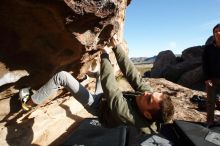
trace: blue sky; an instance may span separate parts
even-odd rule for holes
[[[209,36],[212,35],[212,28],[218,23],[220,23],[220,0],[132,0],[126,11],[124,36],[128,44],[130,57],[150,57],[156,55],[161,51],[166,50],[172,50],[176,54],[180,54],[186,48],[198,45],[203,45]]]

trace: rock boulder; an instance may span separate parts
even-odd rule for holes
[[[171,52],[173,51],[167,51],[167,54],[163,51],[159,53],[153,65],[153,67],[150,74],[150,77],[163,78],[167,79],[168,80],[190,88],[204,90],[203,76],[202,69],[202,59],[203,47],[201,46],[195,46],[186,49],[182,52],[181,56],[177,56],[177,57]],[[206,41],[208,42],[213,38],[210,38]]]
[[[168,50],[164,51],[163,51],[158,54],[156,58],[152,69],[151,68],[151,72],[150,76],[154,78],[158,78],[163,76],[164,70],[170,65],[176,64],[176,58],[172,51]]]

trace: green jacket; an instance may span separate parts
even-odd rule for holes
[[[157,128],[154,122],[149,121],[140,114],[138,109],[136,105],[135,94],[131,94],[129,97],[121,92],[123,91],[118,88],[115,77],[113,72],[113,68],[110,62],[109,57],[107,53],[103,53],[101,56],[101,82],[104,94],[100,104],[99,115],[100,121],[107,126],[112,127],[117,126],[121,124],[129,124],[139,128],[142,132],[150,134],[156,132]],[[113,49],[117,61],[121,70],[134,90],[139,92],[148,91],[152,91],[152,88],[143,82],[141,77],[133,64],[123,50],[120,45]]]

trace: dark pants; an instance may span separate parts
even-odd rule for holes
[[[220,79],[214,79],[216,80],[212,80],[213,86],[207,85],[206,86],[207,97],[208,101],[207,110],[207,124],[210,125],[214,123],[214,115],[215,105],[218,93],[219,95],[220,93]]]

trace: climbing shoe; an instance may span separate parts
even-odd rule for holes
[[[30,110],[31,108],[31,106],[26,103],[30,100],[32,94],[33,94],[29,86],[28,88],[24,88],[19,91],[19,100],[21,101],[22,109],[26,111]]]

